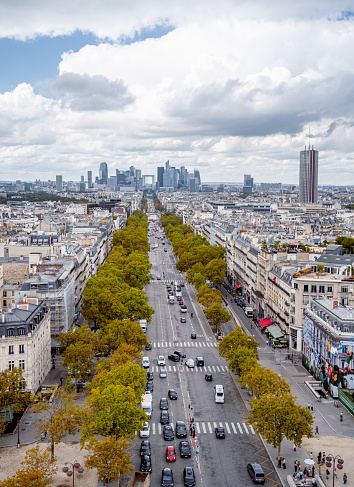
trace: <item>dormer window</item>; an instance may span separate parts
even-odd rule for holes
[[[18,334],[21,335],[25,335],[25,329],[23,328],[19,328],[18,330]]]
[[[15,334],[14,330],[15,329],[11,328],[7,330],[7,336],[14,336]]]

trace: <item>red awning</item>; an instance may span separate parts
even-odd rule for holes
[[[240,288],[240,285],[237,283],[235,283],[235,286],[236,288]]]
[[[266,318],[266,319],[261,320],[259,323],[259,324],[261,327],[263,329],[268,326],[272,324],[271,323],[270,320]]]

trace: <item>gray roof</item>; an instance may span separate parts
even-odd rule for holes
[[[347,265],[349,266],[354,264],[354,255],[350,254],[341,255],[321,254],[317,260],[317,263],[321,263],[325,264],[336,265],[340,266]]]

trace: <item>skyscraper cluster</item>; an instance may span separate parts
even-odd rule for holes
[[[201,186],[201,179],[200,175],[199,170],[194,170],[194,173],[190,172],[183,166],[178,168],[171,166],[169,160],[165,162],[165,167],[157,167],[157,188],[172,188],[175,190],[183,188],[187,189],[191,192],[195,192],[200,190]]]

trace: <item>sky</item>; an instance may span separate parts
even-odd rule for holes
[[[97,176],[100,162],[107,161],[110,175],[115,175],[115,169],[125,170],[134,165],[147,175],[156,174],[156,168],[169,160],[171,166],[200,170],[202,181],[217,182],[242,181],[245,173],[253,175],[255,183],[268,182],[298,183],[299,154],[310,142],[319,152],[319,185],[354,185],[354,0],[298,0],[292,3],[280,0],[203,0],[167,2],[160,0],[99,0],[63,0],[59,2],[40,0],[0,0],[0,180],[54,180],[56,174],[62,174],[64,180],[78,180],[90,170]]]

